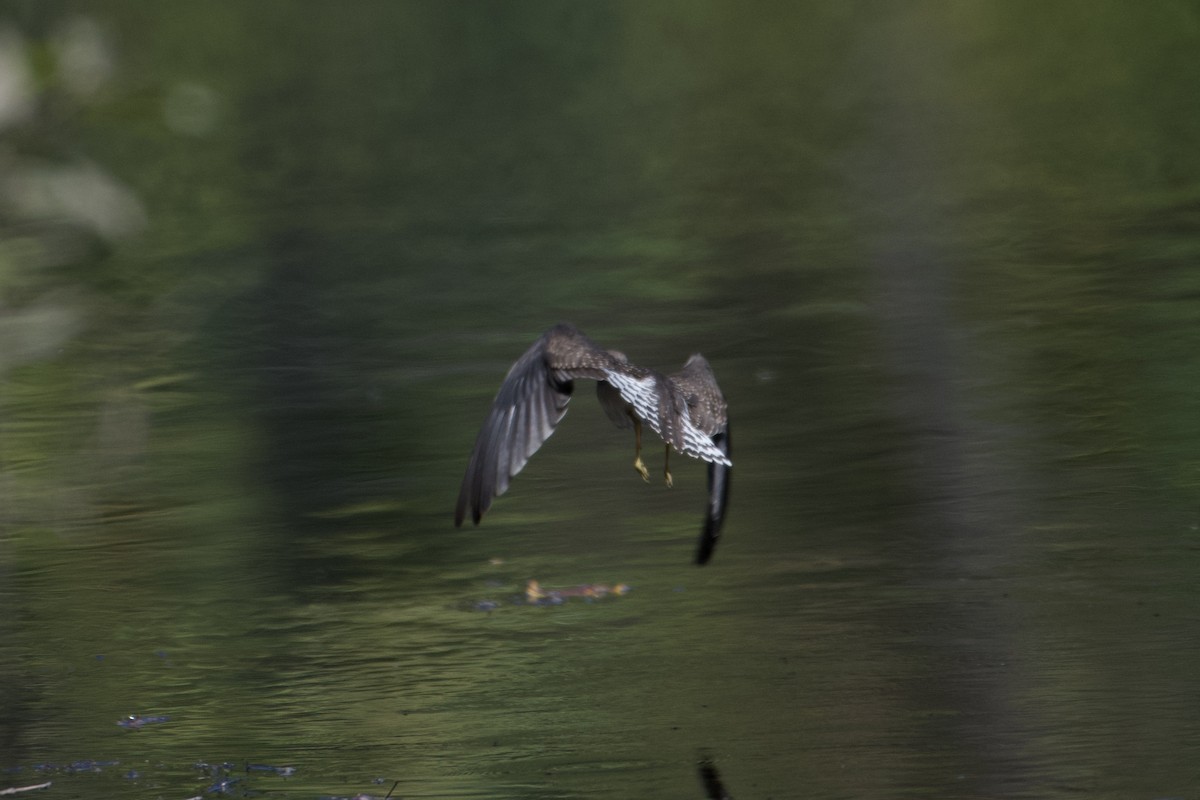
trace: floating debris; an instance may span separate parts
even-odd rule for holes
[[[218,780],[202,791],[207,794],[225,794],[230,792],[235,784],[237,784],[241,779],[237,777],[226,777]]]
[[[171,718],[167,715],[145,716],[135,715],[131,715],[123,719],[118,720],[116,724],[121,727],[128,729],[137,730],[147,725],[158,724],[168,722]]]
[[[611,587],[605,584],[586,584],[577,586],[554,589],[542,587],[538,580],[529,580],[526,586],[525,593],[526,602],[531,605],[555,605],[563,603],[570,597],[581,597],[588,601],[606,598],[611,595],[616,596],[624,595],[631,590],[628,585],[621,583],[616,584]]]
[[[245,768],[246,772],[269,772],[282,777],[290,777],[296,773],[296,767],[288,766],[278,766],[262,764],[252,764],[248,763]]]
[[[582,598],[586,603],[626,594],[631,591],[631,587],[625,583],[610,584],[585,584],[574,586],[555,588],[543,587],[538,580],[529,580],[522,593],[511,595],[506,602],[492,599],[484,599],[462,604],[464,608],[479,612],[490,612],[498,610],[504,605],[523,606],[541,606],[562,605],[572,598]]]
[[[39,784],[20,787],[12,787],[0,790],[0,796],[4,796],[13,795],[25,792],[48,788],[52,785],[52,782],[49,781]]]
[[[74,761],[62,768],[62,771],[67,773],[100,772],[102,768],[112,766],[117,766],[120,762],[116,760],[94,760],[86,759]]]
[[[509,603],[513,606],[560,606],[573,597],[579,597],[588,602],[629,594],[632,589],[628,583],[615,583],[611,585],[604,583],[586,583],[571,587],[550,588],[544,587],[537,581],[528,581],[522,594],[510,596]],[[492,612],[505,604],[497,600],[478,600],[470,604],[470,609],[479,612]]]
[[[94,760],[86,759],[72,762],[68,764],[59,764],[44,762],[32,765],[32,769],[37,772],[44,773],[61,773],[70,774],[74,773],[99,772],[105,767],[116,766],[121,763],[117,760]]]

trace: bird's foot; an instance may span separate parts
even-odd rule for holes
[[[667,488],[673,488],[673,481],[672,476],[669,470],[664,470],[664,477]]]
[[[640,455],[636,457],[633,465],[635,470],[637,471],[645,482],[649,483],[649,472]]]

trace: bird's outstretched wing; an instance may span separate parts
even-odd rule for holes
[[[710,462],[708,466],[708,487],[709,499],[702,529],[698,542],[695,559],[695,564],[702,565],[709,561],[719,538],[728,506],[732,471],[731,466]],[[712,440],[725,454],[728,460],[731,456],[730,426],[727,417],[723,429],[712,436]]]
[[[563,324],[548,330],[514,363],[499,390],[476,440],[459,493],[455,516],[455,526],[462,525],[468,508],[476,525],[495,499],[506,491],[511,480],[552,433],[565,413],[573,388],[573,380],[579,378],[603,380],[616,363],[615,358],[573,327]]]

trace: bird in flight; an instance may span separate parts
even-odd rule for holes
[[[623,353],[602,348],[570,324],[560,324],[546,331],[513,365],[500,388],[476,440],[460,490],[455,513],[455,525],[460,527],[469,510],[475,525],[553,431],[566,412],[575,379],[597,380],[597,396],[608,417],[619,427],[635,429],[635,470],[648,482],[650,474],[641,458],[643,424],[665,441],[664,479],[670,487],[669,454],[673,450],[708,462],[708,502],[695,559],[699,565],[708,562],[720,534],[728,502],[731,469],[728,409],[710,366],[701,354],[692,355],[679,372],[669,376],[630,363]]]

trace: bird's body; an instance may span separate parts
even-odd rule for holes
[[[549,436],[566,411],[576,379],[598,380],[597,396],[608,417],[620,428],[634,427],[637,438],[636,469],[648,480],[648,474],[640,458],[642,423],[649,427],[665,441],[668,448],[709,462],[709,505],[697,555],[698,564],[708,560],[720,529],[728,499],[730,460],[727,407],[707,360],[694,354],[679,373],[669,376],[631,364],[622,353],[605,350],[571,325],[560,324],[544,333],[513,365],[501,386],[475,444],[460,490],[454,524],[461,525],[469,509],[476,525],[493,500],[505,492],[510,481]],[[670,471],[663,470],[670,486]]]
[[[708,463],[708,482],[709,502],[696,555],[696,562],[702,564],[709,560],[719,537],[726,507],[728,503],[732,465],[728,461],[731,450],[727,407],[709,363],[701,354],[694,354],[688,360],[681,371],[671,376],[670,380],[685,397],[691,419],[698,429],[710,436],[713,442],[726,456],[726,463],[714,459]]]

